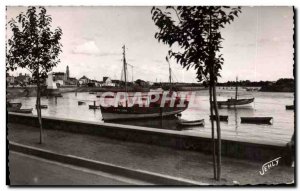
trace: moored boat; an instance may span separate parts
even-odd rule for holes
[[[226,101],[218,101],[217,103],[219,107],[224,106],[228,106],[228,107],[232,106],[236,106],[245,105],[249,104],[253,102],[255,98],[245,99],[235,99],[231,98],[233,99],[229,99]]]
[[[40,108],[43,109],[47,109],[49,107],[46,105],[40,105]]]
[[[241,117],[241,123],[247,123],[262,124],[271,124],[271,122],[273,118],[274,117]]]
[[[166,101],[162,105],[162,98],[163,94],[158,92],[159,100],[155,102],[140,106],[139,104],[132,104],[132,106],[128,106],[128,96],[125,97],[125,107],[121,104],[117,106],[111,106],[105,107],[100,105],[103,120],[105,121],[125,119],[131,119],[152,118],[168,116],[174,116],[178,114],[187,109],[188,105],[188,101],[184,99],[184,106],[179,105],[182,100],[178,97],[174,98],[174,105],[171,106],[171,100]],[[125,83],[125,93],[127,94],[128,90],[127,85],[127,65],[125,55],[125,46],[123,46],[123,68]]]
[[[286,110],[294,110],[294,105],[286,105]]]
[[[10,108],[16,108],[20,109],[22,107],[22,103],[18,102],[13,103],[15,102],[7,102],[7,107]]]
[[[93,105],[89,105],[89,109],[99,109],[100,107],[101,106]]]
[[[10,112],[23,113],[32,113],[33,109],[34,108],[29,108],[31,109],[13,109],[9,110]]]
[[[178,121],[177,124],[181,126],[204,126],[205,122],[204,119],[198,120],[186,120],[182,119]]]
[[[78,101],[78,105],[82,105],[86,103],[83,101]]]
[[[238,84],[237,86],[238,79],[236,79],[236,85],[235,98],[231,98],[226,100],[227,101],[217,101],[218,108],[219,107],[226,106],[228,107],[235,106],[233,107],[238,106],[245,105],[249,104],[253,102],[255,98],[254,97],[252,98],[247,98],[239,99],[238,96]]]
[[[228,116],[223,115],[219,115],[220,122],[221,121],[228,121]],[[211,121],[212,120],[216,120],[218,118],[214,115],[212,116],[210,116]]]
[[[109,107],[104,107],[100,106],[101,111],[104,122],[105,121],[117,120],[122,119],[132,119],[151,118],[155,118],[169,116],[175,115],[185,110],[187,108],[173,107],[138,107],[140,106],[132,107],[125,107],[121,106],[115,107],[111,106]]]

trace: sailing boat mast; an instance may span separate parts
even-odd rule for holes
[[[236,91],[235,98],[237,101],[238,97],[238,77],[236,77]]]
[[[127,77],[126,72],[127,74],[127,67],[125,55],[125,45],[121,48],[123,48],[123,67],[125,82],[125,97],[126,101],[125,99],[126,103],[126,107],[128,107],[127,92],[128,91],[127,88]]]
[[[169,69],[169,76],[170,90],[172,86],[172,82],[171,71],[172,73],[170,63],[168,57],[166,57],[167,63],[168,61]]]

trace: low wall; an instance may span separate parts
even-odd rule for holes
[[[104,123],[90,122],[79,120],[74,120],[50,117],[43,117],[43,127],[49,129],[61,130],[76,133],[82,133],[102,136],[125,141],[130,141],[148,144],[171,147],[177,149],[192,150],[210,154],[211,153],[212,145],[210,137],[206,136],[201,137],[190,133],[179,131],[141,127],[109,123]],[[290,161],[290,154],[288,150],[285,146],[263,144],[259,143],[252,143],[222,139],[222,155],[242,159],[246,159],[263,162],[264,163],[274,159],[278,157],[282,157],[281,161],[285,161],[287,165]],[[9,113],[8,116],[8,122],[13,123],[19,123],[31,126],[38,127],[38,121],[36,116],[23,114]]]

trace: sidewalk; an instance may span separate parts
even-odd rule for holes
[[[128,142],[101,137],[83,134],[76,134],[60,131],[50,130],[44,129],[44,142],[41,146],[39,143],[39,129],[19,124],[8,124],[8,139],[15,142],[26,145],[45,149],[66,155],[72,155],[117,165],[129,168],[143,170],[196,181],[212,184],[230,184],[238,183],[243,185],[248,184],[280,184],[294,181],[294,169],[286,166],[276,166],[271,169],[263,177],[259,173],[263,164],[248,161],[244,161],[222,157],[222,181],[218,183],[213,180],[212,156],[190,151],[176,150],[170,148],[131,142]]]

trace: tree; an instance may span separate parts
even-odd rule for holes
[[[61,51],[62,44],[59,42],[62,35],[62,31],[59,27],[52,31],[52,18],[47,13],[46,9],[43,7],[28,7],[26,13],[21,12],[15,19],[17,20],[11,19],[8,23],[12,31],[12,36],[8,41],[6,57],[6,66],[7,70],[15,70],[18,68],[26,68],[32,75],[34,81],[37,85],[37,92],[36,107],[38,116],[38,120],[40,128],[40,143],[44,142],[43,141],[42,130],[43,132],[40,103],[41,91],[41,85],[47,77],[47,73],[51,71],[60,61],[58,57]]]
[[[176,7],[168,6],[163,9],[153,7],[151,11],[152,15],[152,19],[157,27],[159,28],[159,32],[156,32],[155,37],[160,42],[169,45],[170,49],[168,53],[170,57],[176,60],[181,65],[188,70],[190,68],[194,68],[196,71],[198,82],[206,82],[209,86],[210,114],[216,116],[217,138],[217,148],[215,147],[214,128],[214,121],[211,119],[212,131],[212,139],[214,175],[215,179],[220,180],[221,170],[221,136],[220,123],[217,105],[216,90],[216,85],[224,61],[222,54],[219,53],[221,48],[222,48],[221,43],[223,39],[221,35],[221,28],[224,28],[227,23],[230,24],[241,11],[240,7],[202,6],[196,6],[188,7],[180,6]],[[216,148],[218,156],[216,160]]]

